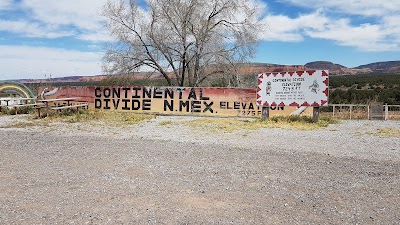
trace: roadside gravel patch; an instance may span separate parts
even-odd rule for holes
[[[147,120],[135,125],[110,125],[104,122],[66,123],[55,123],[45,126],[29,126],[25,128],[7,128],[10,129],[21,129],[28,132],[40,132],[44,134],[48,134],[92,136],[97,136],[106,138],[127,139],[140,139],[174,141],[188,143],[213,144],[238,147],[239,148],[261,148],[270,146],[282,148],[289,152],[314,152],[342,157],[352,157],[373,160],[400,160],[400,137],[387,136],[378,133],[378,129],[400,129],[400,121],[356,120],[344,120],[339,124],[334,124],[330,125],[326,128],[308,131],[300,130],[291,130],[276,128],[267,128],[255,130],[239,130],[231,133],[217,132],[209,132],[205,130],[197,130],[183,124],[184,122],[193,120],[202,119],[198,117],[182,116],[158,116],[157,118]],[[0,127],[9,124],[29,121],[29,116],[23,115],[7,116],[1,117]],[[167,125],[162,125],[164,121],[168,121]]]
[[[184,125],[182,121],[199,119],[194,117],[166,117],[162,116],[136,125],[124,126],[110,126],[101,122],[81,123],[55,123],[48,126],[31,126],[24,128],[0,128],[0,179],[6,182],[0,182],[0,224],[231,224],[400,224],[400,138],[378,135],[376,129],[400,129],[398,121],[347,121],[318,130],[308,131],[277,129],[241,130],[230,133],[199,131]],[[20,121],[27,121],[28,116],[0,116],[0,127]]]

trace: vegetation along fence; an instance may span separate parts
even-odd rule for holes
[[[323,110],[322,115],[329,116],[339,119],[372,119],[393,120],[400,120],[400,105],[378,105],[380,104],[374,105],[350,104],[331,104],[327,107],[324,107]]]

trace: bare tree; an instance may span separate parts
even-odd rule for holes
[[[121,0],[117,2],[109,0],[103,10],[103,14],[108,20],[108,27],[112,36],[117,41],[109,47],[104,57],[103,69],[108,73],[116,73],[125,74],[150,68],[161,73],[170,86],[201,86],[204,80],[213,75],[220,74],[235,74],[237,62],[244,62],[253,56],[260,28],[259,23],[259,9],[254,0],[148,0],[146,7],[140,7],[135,0]],[[236,86],[239,80],[231,78],[232,86]]]

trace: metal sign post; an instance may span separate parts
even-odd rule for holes
[[[270,107],[262,107],[262,120],[264,121],[269,120],[270,111]]]
[[[313,116],[312,121],[313,123],[317,123],[319,119],[320,109],[320,107],[313,107]]]

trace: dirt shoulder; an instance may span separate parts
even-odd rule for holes
[[[303,131],[278,129],[242,130],[231,133],[215,133],[204,130],[195,130],[180,123],[191,118],[181,117],[160,117],[137,125],[110,127],[100,123],[85,123],[53,124],[48,126],[19,128],[0,128],[0,177],[2,181],[0,185],[0,224],[226,224],[400,224],[400,138],[384,134],[381,130],[398,129],[399,124],[393,121],[348,121],[315,131]],[[0,126],[27,119],[22,117],[0,117]]]

